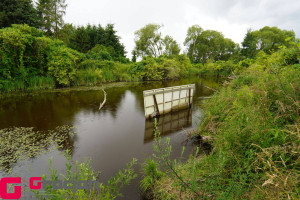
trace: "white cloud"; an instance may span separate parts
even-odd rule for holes
[[[122,42],[126,47],[129,57],[134,46],[134,32],[149,23],[155,23],[163,25],[162,31],[164,35],[170,35],[180,43],[182,47],[188,27],[197,24],[206,29],[210,29],[219,31],[223,33],[225,37],[230,38],[234,41],[240,43],[243,39],[248,28],[258,29],[264,26],[277,26],[283,29],[294,30],[299,38],[300,32],[300,0],[195,0],[188,0],[184,1],[178,0],[104,0],[69,0],[66,13],[65,21],[76,25],[97,24],[104,26],[108,23],[114,23]]]

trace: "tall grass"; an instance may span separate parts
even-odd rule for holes
[[[185,164],[178,167],[177,171],[183,177],[190,177],[192,169],[196,169],[196,184],[193,185],[199,193],[203,195],[202,199],[299,199],[300,159],[300,68],[294,65],[288,66],[281,66],[271,65],[267,68],[259,65],[254,65],[244,72],[240,76],[218,92],[205,104],[205,116],[200,128],[200,134],[213,136],[214,140],[211,154],[200,159],[195,163],[193,159]],[[153,188],[156,199],[163,199],[167,193],[171,193],[178,199],[186,195],[191,199],[199,198],[188,190],[181,191],[180,182],[169,177],[156,182],[157,186]]]
[[[76,77],[74,81],[74,85],[79,86],[83,86],[81,85],[88,86],[93,86],[98,84],[102,82],[103,78],[102,79],[103,74],[101,70],[99,69],[88,68],[86,69],[82,69],[77,71],[75,77]]]
[[[47,76],[46,77],[40,76],[33,76],[35,77],[30,77],[27,81],[27,89],[31,90],[46,89],[53,89],[55,86],[55,81],[53,77]]]
[[[35,77],[30,77],[26,79],[19,79],[8,81],[0,81],[0,91],[8,92],[13,91],[35,90],[44,89],[51,89],[55,87],[55,81],[53,77],[47,76],[48,77],[40,76],[33,76]]]
[[[297,162],[299,165],[299,132],[296,131],[299,126],[300,119],[299,114],[299,108],[300,91],[295,88],[300,88],[299,76],[300,72],[290,67],[285,69],[281,69],[280,73],[269,71],[262,71],[256,68],[247,71],[240,78],[236,80],[229,86],[218,93],[206,104],[206,117],[201,126],[202,134],[206,134],[214,136],[215,140],[213,153],[202,161],[204,171],[210,169],[210,174],[214,174],[217,177],[208,179],[209,181],[205,183],[202,189],[208,190],[216,196],[227,199],[237,199],[241,198],[254,199],[283,199],[296,198],[297,192],[297,182],[295,178],[300,176],[297,170]],[[249,83],[249,74],[257,76]],[[248,85],[245,85],[245,79]]]

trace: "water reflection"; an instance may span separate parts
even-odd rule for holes
[[[49,130],[62,125],[74,125],[75,115],[80,112],[99,114],[98,107],[99,107],[99,103],[103,101],[103,93],[99,86],[98,90],[82,90],[78,91],[62,90],[58,90],[55,92],[50,92],[34,93],[27,96],[22,96],[11,98],[1,99],[0,104],[0,129],[14,126],[19,127],[34,127],[39,130]],[[125,94],[128,90],[134,94],[136,100],[135,105],[139,112],[143,112],[143,90],[195,83],[196,85],[196,97],[209,96],[214,92],[204,86],[215,88],[219,86],[218,80],[203,78],[194,78],[192,79],[187,79],[174,81],[158,82],[153,82],[131,83],[115,87],[106,88],[107,98],[106,104],[100,112],[109,113],[113,118],[117,118],[117,112],[123,99],[125,98]]]
[[[101,181],[106,181],[128,162],[133,158],[137,158],[141,163],[153,153],[152,147],[153,131],[153,123],[145,120],[144,114],[143,97],[143,90],[196,83],[196,90],[191,111],[184,110],[166,115],[159,118],[160,127],[161,133],[171,138],[171,142],[173,153],[180,155],[182,142],[186,137],[180,130],[198,126],[199,119],[196,117],[201,115],[201,111],[197,105],[200,101],[198,97],[209,96],[214,92],[204,86],[208,86],[216,89],[219,85],[218,80],[207,78],[196,78],[182,80],[158,82],[145,82],[120,84],[116,86],[106,87],[107,99],[105,106],[99,112],[98,108],[104,97],[101,87],[91,89],[87,88],[79,90],[58,90],[50,92],[32,93],[26,96],[18,96],[14,98],[9,98],[1,99],[0,104],[0,129],[11,127],[34,127],[38,132],[28,143],[35,145],[40,148],[48,148],[53,147],[51,140],[57,139],[61,138],[60,142],[55,142],[56,146],[61,146],[61,148],[56,148],[50,153],[46,153],[42,155],[33,157],[25,161],[13,161],[5,166],[11,169],[20,176],[38,176],[48,173],[49,159],[53,155],[53,163],[58,170],[64,170],[65,158],[59,154],[67,150],[72,153],[72,159],[80,161],[90,158],[92,167],[97,171],[101,171]],[[67,134],[49,134],[47,130],[54,130],[57,126],[68,125],[76,127],[76,132],[75,137],[71,137]],[[125,191],[125,199],[139,199],[138,180]],[[11,144],[15,143],[14,146],[21,150],[22,143],[18,143],[14,140],[9,140]],[[136,172],[140,171],[139,166],[136,166]],[[43,143],[43,145],[39,147],[38,142]],[[45,135],[41,134],[44,130]]]
[[[192,126],[192,109],[185,109],[176,112],[172,112],[158,117],[158,129],[160,132],[161,136],[166,136],[175,132],[181,131],[186,128],[188,128]],[[146,119],[145,124],[144,143],[146,143],[152,141],[154,137],[155,127],[154,119]]]

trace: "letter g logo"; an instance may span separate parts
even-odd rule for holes
[[[10,184],[20,184],[21,182],[21,178],[19,177],[5,177],[0,180],[0,197],[3,199],[17,199],[21,198],[22,194],[22,187],[20,186],[14,186],[14,192],[12,193],[8,193],[7,185]]]

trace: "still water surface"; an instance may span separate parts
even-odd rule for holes
[[[213,88],[219,87],[220,81],[212,78],[196,78],[175,81],[155,82],[124,83],[110,84],[104,85],[107,96],[107,100],[105,106],[99,111],[99,103],[103,101],[103,93],[100,88],[85,88],[64,90],[64,89],[47,92],[33,93],[28,95],[2,99],[0,103],[0,129],[11,127],[35,127],[36,130],[51,130],[58,126],[65,125],[70,125],[75,127],[76,133],[74,137],[67,138],[62,148],[54,149],[39,156],[25,160],[20,160],[10,166],[14,176],[21,176],[26,179],[32,176],[40,176],[43,174],[48,174],[49,162],[49,158],[53,157],[54,166],[62,173],[67,159],[61,154],[66,150],[72,151],[72,160],[84,161],[86,159],[91,159],[91,166],[96,170],[101,172],[100,181],[105,182],[119,170],[125,166],[133,158],[137,158],[139,162],[135,167],[136,172],[140,173],[140,164],[153,153],[152,149],[153,137],[153,122],[145,120],[143,104],[143,90],[195,83],[196,87],[193,106],[191,110],[185,110],[164,116],[159,119],[162,136],[170,137],[173,148],[173,156],[175,157],[180,154],[182,145],[187,133],[183,130],[189,130],[198,126],[202,116],[201,103],[201,97],[206,97],[212,95],[213,91],[205,86]],[[139,178],[132,182],[130,186],[126,186],[122,191],[125,196],[120,199],[141,199],[138,187]],[[190,152],[193,147],[189,145],[186,152]],[[0,176],[5,176],[4,172],[0,172]]]

